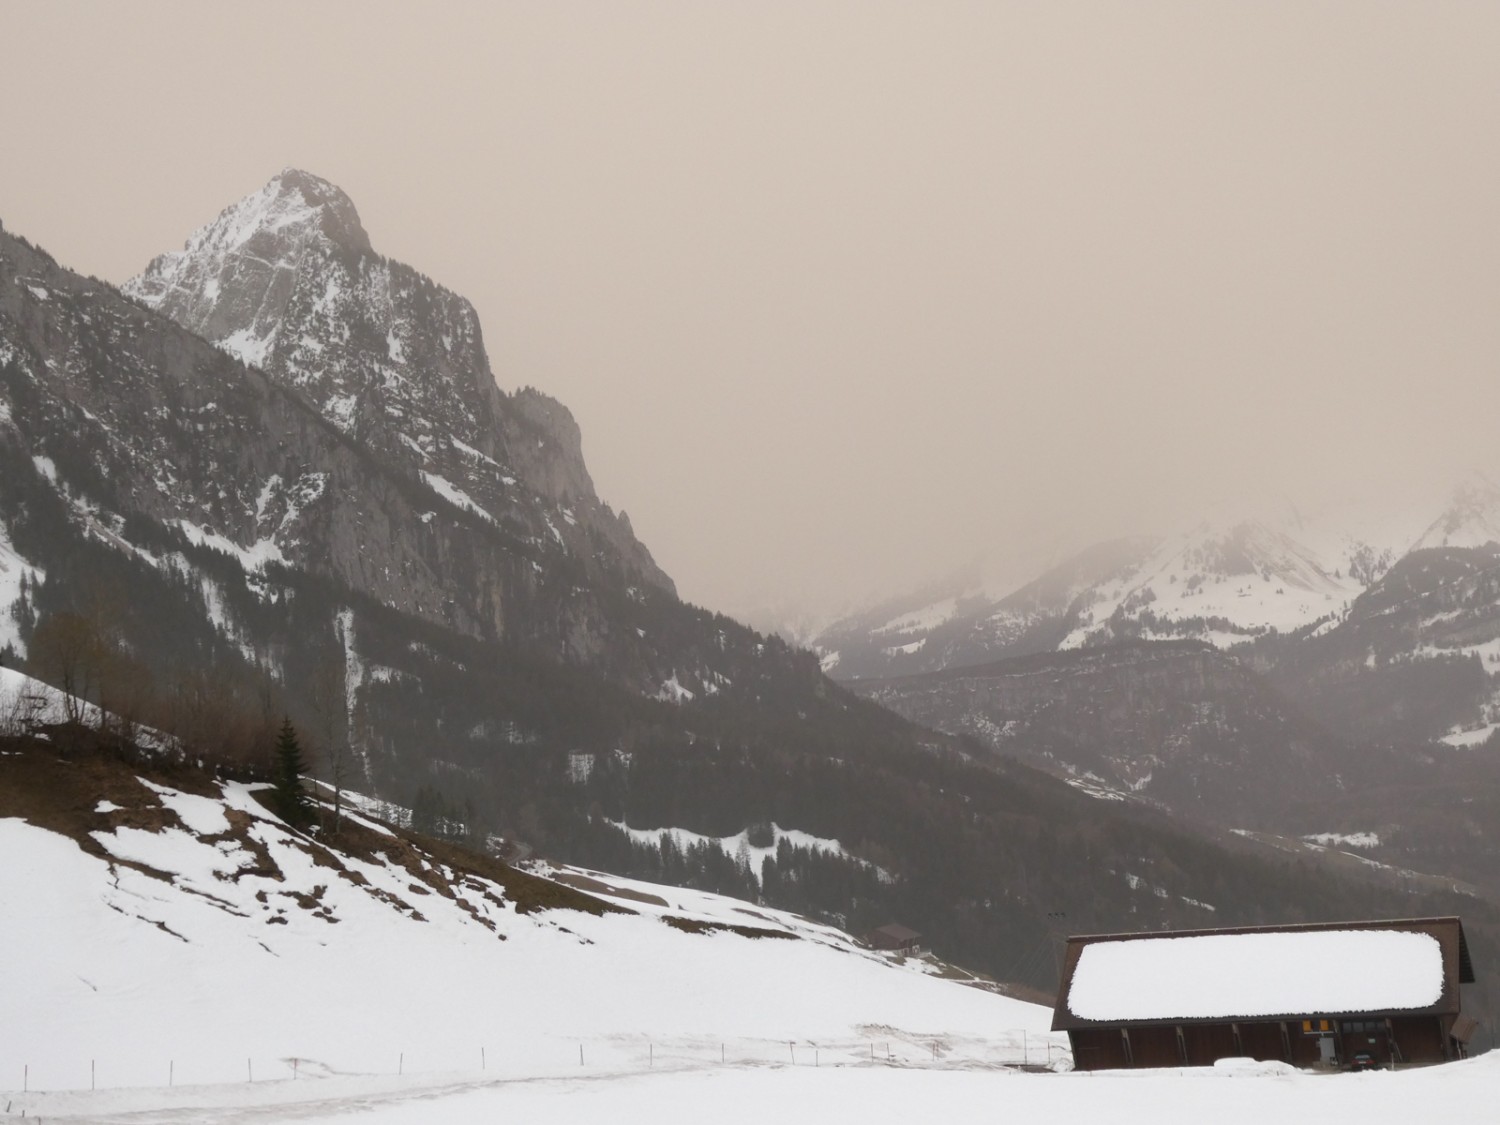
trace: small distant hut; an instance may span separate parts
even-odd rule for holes
[[[921,934],[904,926],[895,923],[891,923],[877,928],[865,935],[865,942],[875,949],[913,954],[919,952],[921,948],[920,944]]]
[[[1299,1066],[1348,1066],[1361,1053],[1379,1065],[1430,1063],[1464,1057],[1476,1023],[1460,1012],[1460,986],[1475,979],[1460,918],[1438,918],[1071,937],[1068,941],[1052,1028],[1068,1033],[1078,1070],[1142,1067],[1204,1066],[1228,1056],[1280,1060]]]

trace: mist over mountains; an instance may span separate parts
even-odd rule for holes
[[[1393,508],[1365,524],[1386,534],[1359,534],[1301,519],[1207,524],[1175,536],[1112,541],[1084,551],[1013,591],[997,597],[965,577],[840,621],[815,639],[825,669],[860,693],[928,726],[964,736],[1057,773],[1089,791],[1158,805],[1190,819],[1312,839],[1331,831],[1363,840],[1362,855],[1409,869],[1442,870],[1488,885],[1495,826],[1495,750],[1500,723],[1500,488],[1477,472],[1458,484],[1441,506],[1417,513]]]
[[[497,391],[473,308],[417,271],[378,255],[345,193],[312,175],[288,169],[148,267],[122,291],[69,271],[24,239],[0,233],[0,650],[38,676],[75,687],[117,713],[173,731],[192,755],[253,774],[265,716],[289,713],[317,747],[317,764],[470,840],[498,833],[516,846],[605,870],[742,895],[861,930],[902,919],[947,956],[1026,987],[1050,987],[1046,947],[1063,912],[1071,928],[1100,930],[1450,910],[1463,891],[1377,865],[1352,869],[1294,841],[1293,853],[1187,818],[1155,794],[1202,792],[1212,808],[1223,756],[1254,800],[1234,828],[1284,829],[1270,777],[1340,801],[1352,793],[1347,744],[1282,711],[1257,671],[1227,652],[1157,662],[1164,700],[1194,684],[1245,698],[1220,723],[1288,733],[1295,772],[1237,742],[1192,743],[1149,782],[1119,748],[1105,755],[1132,783],[1115,787],[1104,764],[1075,770],[1104,780],[1081,787],[1060,781],[1061,745],[1092,746],[1120,715],[1067,705],[1072,725],[1033,723],[1011,742],[921,728],[826,679],[816,655],[684,602],[627,522],[595,495],[569,411],[538,391]],[[1257,531],[1194,544],[1101,547],[1006,606],[1002,632],[1040,657],[1118,664],[1112,642],[1179,643],[1203,622],[1259,645],[1271,636],[1257,617],[1217,618],[1250,574],[1277,617],[1316,612],[1360,578],[1326,574],[1283,538]],[[1463,900],[1477,943],[1488,942],[1489,900]],[[1157,600],[1145,601],[1130,576],[1167,568]],[[719,842],[736,838],[767,851],[754,868]],[[1388,751],[1378,776],[1398,779],[1400,762]],[[1179,762],[1196,781],[1170,787]]]

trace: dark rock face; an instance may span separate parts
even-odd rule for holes
[[[531,389],[507,396],[494,383],[476,313],[470,303],[409,267],[374,254],[352,203],[338,188],[304,172],[289,169],[193,235],[182,251],[161,256],[124,287],[127,293],[303,396],[326,421],[387,465],[405,472],[429,493],[431,510],[454,506],[526,543],[536,552],[562,549],[595,580],[611,575],[672,592],[674,587],[622,519],[599,500],[583,461],[579,429],[566,407]]]
[[[504,479],[515,470],[497,469],[453,443],[433,438],[431,458],[395,457],[379,442],[363,443],[322,415],[300,391],[121,296],[107,285],[73,275],[21,240],[0,234],[0,393],[4,407],[0,439],[14,444],[48,474],[95,534],[134,551],[126,524],[142,518],[238,556],[248,573],[270,561],[320,573],[393,608],[480,637],[501,639],[580,662],[608,660],[641,688],[655,690],[672,669],[642,645],[611,653],[609,638],[639,640],[601,607],[631,603],[624,592],[639,585],[674,603],[669,590],[645,585],[642,570],[656,571],[642,547],[631,569],[620,556],[634,544],[627,527],[587,493],[572,509]],[[497,478],[493,495],[513,498],[494,515],[458,495],[446,497],[411,463],[440,464],[468,460]],[[514,412],[513,428],[533,442],[555,439],[561,465],[577,450],[576,430],[525,410]],[[437,386],[431,398],[446,396],[456,412],[461,396]],[[554,468],[554,480],[568,482],[563,468]]]

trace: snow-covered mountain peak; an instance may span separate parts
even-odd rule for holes
[[[1428,548],[1475,548],[1500,543],[1500,487],[1488,478],[1476,473],[1456,487],[1443,514],[1431,524],[1413,546],[1413,550]]]
[[[216,219],[191,234],[182,250],[159,255],[142,274],[124,283],[123,291],[256,366],[263,365],[275,340],[277,328],[310,249],[366,255],[372,248],[351,199],[336,185],[304,171],[288,167],[255,192],[226,208]]]
[[[275,191],[275,200],[282,205],[287,216],[298,212],[298,202],[307,214],[306,221],[316,219],[321,233],[331,240],[352,250],[367,251],[371,249],[370,242],[351,199],[341,188],[311,173],[288,166],[270,182],[262,192]]]
[[[1190,637],[1225,647],[1269,630],[1295,629],[1340,610],[1358,594],[1363,586],[1295,537],[1263,521],[1253,519],[1234,522],[1201,524],[1196,528],[1164,539],[1158,549],[1132,570],[1124,571],[1090,591],[1089,604],[1076,606],[1077,622],[1060,647],[1069,648],[1126,632],[1148,638]]]
[[[409,266],[374,252],[350,197],[326,180],[290,167],[191,236],[182,250],[161,256],[125,286],[125,292],[295,392],[336,429],[421,490],[421,504],[517,534],[528,557],[542,566],[538,556],[571,554],[596,573],[673,589],[625,521],[600,501],[584,463],[578,426],[565,407],[537,391],[501,392],[490,366],[477,313],[470,302]],[[285,533],[260,526],[267,504],[257,504],[254,529],[209,528],[245,547],[270,533],[288,558],[297,557]],[[256,495],[277,500],[290,476],[282,472],[255,484]]]

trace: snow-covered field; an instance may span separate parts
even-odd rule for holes
[[[620,1125],[709,1122],[719,1125],[828,1125],[872,1121],[940,1122],[950,1125],[1008,1122],[1114,1122],[1145,1125],[1212,1122],[1216,1125],[1257,1125],[1276,1120],[1354,1120],[1371,1125],[1429,1119],[1491,1120],[1500,1064],[1490,1057],[1423,1070],[1315,1076],[1264,1063],[1186,1070],[1054,1074],[948,1066],[703,1063],[606,1074],[581,1068],[574,1074],[523,1080],[470,1072],[414,1077],[335,1077],[219,1086],[66,1093],[24,1098],[2,1093],[14,1118],[26,1107],[31,1118],[101,1125],[240,1125],[293,1121],[310,1125],[357,1121],[383,1125],[492,1125],[497,1122],[557,1125],[598,1122]]]

